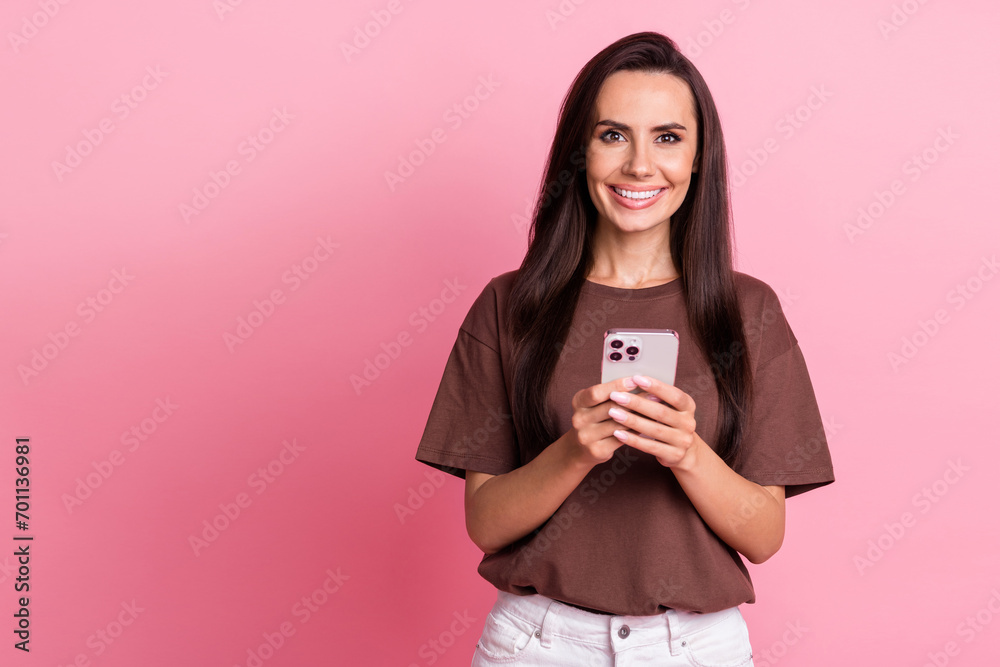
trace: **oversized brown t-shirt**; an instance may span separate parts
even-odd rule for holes
[[[652,615],[670,608],[702,612],[716,611],[756,600],[751,580],[740,555],[716,536],[692,505],[670,469],[659,464],[653,456],[623,444],[610,460],[595,467],[546,522],[533,532],[482,560],[477,571],[498,589],[521,595],[537,593],[576,605],[623,615]],[[501,475],[530,462],[548,443],[529,443],[516,435],[511,414],[513,384],[510,345],[505,333],[506,300],[516,271],[494,277],[476,299],[459,330],[416,453],[416,459],[464,479],[466,469]],[[774,291],[762,281],[742,273],[735,274],[755,384],[755,398],[738,473],[759,485],[784,485],[787,498],[832,482],[835,478],[823,426],[804,359]],[[586,280],[547,397],[560,435],[571,429],[572,397],[580,389],[600,383],[604,330],[611,328],[670,328],[678,333],[680,348],[675,384],[696,401],[697,433],[715,449],[718,397],[708,361],[696,345],[687,320],[684,294],[679,280],[644,289],[621,289]],[[727,369],[732,363],[732,354],[712,360]]]

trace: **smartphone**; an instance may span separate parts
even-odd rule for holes
[[[679,346],[678,334],[670,329],[610,329],[605,332],[604,339],[602,365],[602,384],[614,380],[638,374],[652,377],[668,384],[674,384]],[[638,387],[631,391],[636,394],[644,390]]]

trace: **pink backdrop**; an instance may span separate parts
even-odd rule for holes
[[[719,103],[734,172],[739,267],[775,288],[804,351],[827,426],[838,481],[789,502],[786,544],[774,558],[752,570],[759,602],[744,606],[759,667],[770,665],[991,665],[1000,648],[997,506],[998,232],[994,200],[997,148],[998,6],[988,2],[585,2],[361,2],[182,0],[170,2],[12,0],[3,6],[0,244],[2,334],[0,468],[1,665],[467,665],[495,593],[475,571],[481,555],[465,534],[460,480],[435,473],[412,458],[447,356],[469,306],[490,277],[518,266],[525,247],[524,215],[536,190],[562,96],[579,68],[602,47],[629,33],[654,29],[675,38],[702,71]],[[30,543],[30,654],[15,650],[17,547]],[[15,525],[16,438],[30,438],[28,530]]]

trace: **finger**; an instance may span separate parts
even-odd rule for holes
[[[635,382],[633,377],[626,377],[615,380],[599,385],[608,389],[607,393],[609,394],[613,391],[619,391],[630,392],[637,389],[637,385]]]
[[[599,405],[608,400],[608,397],[612,391],[630,391],[636,388],[636,384],[632,377],[626,377],[620,379],[582,389],[575,394],[572,403],[573,409],[582,408],[591,408]]]
[[[609,409],[609,416],[620,425],[629,428],[638,433],[649,437],[655,440],[663,440],[669,436],[669,431],[672,427],[667,426],[661,422],[642,416],[628,409],[617,406]]]
[[[578,436],[581,442],[596,443],[608,439],[614,440],[613,431],[617,428],[624,428],[619,423],[607,416],[605,409],[605,415],[598,419],[596,418],[588,423],[584,424],[578,430]]]
[[[609,400],[620,406],[626,407],[632,411],[663,423],[673,423],[676,419],[676,411],[653,394],[633,394],[625,392],[612,392],[609,396]]]
[[[667,465],[671,465],[681,460],[684,453],[678,448],[666,443],[648,438],[624,429],[614,431],[615,438],[624,444],[651,455]]]
[[[689,414],[673,412],[677,418],[675,424],[670,424],[646,418],[623,408],[613,408],[614,412],[608,411],[612,418],[621,426],[631,430],[641,436],[684,450],[690,445],[696,424]]]
[[[609,397],[610,401],[620,406],[625,407],[630,411],[649,418],[654,421],[679,429],[694,430],[696,424],[694,420],[693,412],[681,412],[657,397],[649,394],[641,394],[635,395],[622,392],[612,392]]]
[[[580,434],[580,444],[590,451],[590,453],[602,462],[610,459],[622,443],[614,434],[614,430],[625,428],[611,420],[593,425]]]
[[[665,383],[649,376],[635,375],[633,379],[644,391],[656,395],[679,411],[687,411],[695,409],[695,403],[692,397],[682,390],[673,385]]]

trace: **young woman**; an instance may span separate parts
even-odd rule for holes
[[[493,278],[471,306],[449,358],[415,458],[464,479],[467,534],[485,554],[478,571],[499,591],[477,647],[473,664],[574,665],[753,665],[748,631],[738,605],[756,600],[744,559],[761,564],[780,548],[784,535],[786,498],[835,481],[830,456],[805,361],[774,291],[762,281],[733,270],[725,148],[717,111],[703,78],[669,38],[650,32],[627,36],[598,53],[578,74],[563,103],[529,237],[529,247],[520,268]],[[644,375],[600,384],[604,331],[615,327],[672,329],[679,334],[680,350],[674,386]]]

